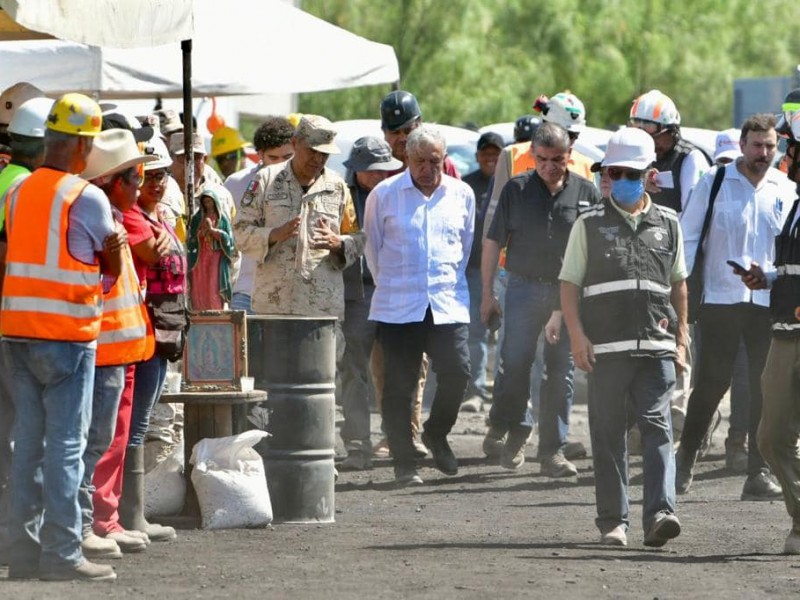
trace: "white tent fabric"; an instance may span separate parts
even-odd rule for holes
[[[49,34],[57,38],[99,46],[127,48],[156,46],[191,38],[193,0],[0,0],[0,6],[18,23],[33,31]]]
[[[399,79],[399,68],[393,47],[372,42],[284,3],[273,0],[193,0],[194,27],[192,57],[192,87],[194,95],[210,96],[309,92],[394,82]],[[102,97],[125,98],[180,97],[183,88],[180,44],[134,49],[102,48],[61,41],[38,40],[0,43],[0,90],[19,81],[28,81],[52,95],[70,91],[80,91]]]

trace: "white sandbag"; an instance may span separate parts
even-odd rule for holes
[[[144,475],[144,514],[146,518],[157,516],[172,516],[180,513],[184,504],[186,493],[186,482],[184,476],[184,463],[183,448],[182,444],[175,447],[165,460],[160,462],[149,472]]]
[[[191,475],[200,508],[203,529],[217,529],[266,526],[272,521],[272,510],[262,458],[252,447],[270,434],[260,430],[252,430],[231,437],[202,439],[194,445],[190,461],[194,468]]]

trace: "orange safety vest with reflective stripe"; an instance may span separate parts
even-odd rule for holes
[[[108,292],[103,295],[103,311],[95,364],[101,366],[125,365],[149,359],[154,354],[155,340],[144,302],[144,294],[136,273],[130,248],[126,246],[123,251],[122,272]]]
[[[68,250],[67,235],[70,209],[88,183],[75,175],[41,167],[35,171],[12,190],[5,199],[7,245],[6,268],[0,316],[5,336],[72,342],[87,342],[95,340],[99,336],[102,311],[102,292],[99,265],[86,264],[74,258]]]
[[[509,178],[535,168],[536,164],[535,159],[530,150],[531,142],[521,142],[508,147],[511,159],[508,163],[511,170],[509,174]],[[573,149],[567,167],[570,171],[590,181],[594,181],[594,174],[591,170],[594,161],[583,155]]]

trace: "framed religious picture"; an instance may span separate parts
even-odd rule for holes
[[[216,390],[235,391],[240,390],[241,378],[247,375],[247,329],[245,325],[245,311],[214,311],[190,313],[190,322],[183,359],[184,391],[212,391]]]

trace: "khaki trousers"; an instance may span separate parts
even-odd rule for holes
[[[787,511],[793,520],[793,530],[800,534],[800,448],[798,444],[800,440],[800,337],[786,339],[773,338],[771,344],[761,380],[763,401],[760,423],[757,436],[758,446],[763,457],[782,486]]]

